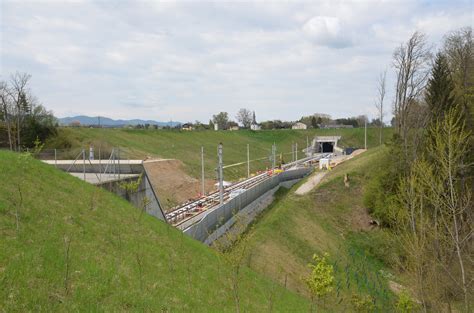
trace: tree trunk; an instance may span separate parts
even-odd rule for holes
[[[11,125],[10,121],[8,117],[8,111],[7,106],[4,102],[3,107],[4,115],[4,119],[7,129],[8,138],[9,142],[9,146],[10,150],[13,150],[12,136],[11,131]]]
[[[17,151],[21,151],[21,147],[20,132],[20,127],[21,111],[19,106],[18,105],[17,115],[18,113],[17,120]]]
[[[381,123],[379,133],[379,145],[382,145],[382,135],[383,125],[381,121]]]

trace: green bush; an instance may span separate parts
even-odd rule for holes
[[[396,265],[397,263],[399,254],[401,253],[399,243],[390,229],[380,229],[367,232],[362,232],[352,233],[348,238],[349,242],[354,246],[359,248],[362,251],[387,265]],[[387,250],[387,246],[391,248]]]
[[[362,296],[354,293],[351,299],[351,302],[354,308],[355,312],[366,313],[373,312],[375,309],[374,300],[370,295],[366,295]]]
[[[399,298],[396,305],[397,312],[404,313],[408,313],[416,311],[416,304],[411,297],[406,291],[402,291],[399,296]]]
[[[67,129],[62,129],[62,130],[58,132],[55,136],[49,137],[46,142],[46,146],[51,147],[49,148],[64,149],[69,149],[75,147],[81,147],[81,145],[78,139]]]
[[[397,162],[394,158],[393,148],[390,147],[376,163],[372,165],[369,181],[366,187],[363,200],[364,204],[372,215],[379,220],[385,226],[391,226],[393,218],[395,214],[395,193],[398,183],[400,175],[398,169]]]

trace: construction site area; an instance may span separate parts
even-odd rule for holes
[[[209,244],[233,225],[236,216],[246,214],[242,217],[248,224],[270,202],[273,195],[280,186],[289,187],[313,172],[315,168],[323,172],[351,157],[352,149],[344,149],[338,146],[339,136],[316,136],[303,148],[299,148],[297,143],[293,144],[289,152],[279,151],[276,144],[272,145],[267,158],[251,159],[250,148],[247,144],[247,160],[230,164],[224,164],[225,146],[218,143],[215,168],[215,179],[211,179],[205,172],[204,147],[201,148],[201,179],[189,175],[181,161],[176,159],[164,159],[149,157],[142,159],[129,159],[131,153],[124,148],[114,147],[110,152],[96,151],[93,146],[79,151],[73,159],[63,159],[62,150],[45,151],[40,155],[45,162],[74,176],[118,194],[146,212],[176,227],[194,238]],[[236,167],[246,167],[246,177],[231,181],[225,180],[225,170]],[[261,168],[255,172],[250,171],[252,162],[263,162]],[[131,193],[124,185],[134,181],[137,187]]]

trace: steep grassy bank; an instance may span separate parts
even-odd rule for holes
[[[205,159],[206,177],[215,178],[215,170],[217,159],[216,151],[218,143],[222,142],[224,146],[224,164],[228,165],[247,161],[247,144],[250,144],[250,160],[265,158],[251,163],[251,171],[264,170],[270,163],[268,159],[271,153],[271,145],[276,142],[278,154],[283,153],[284,160],[291,161],[291,143],[298,143],[299,157],[303,156],[302,149],[306,147],[307,139],[311,140],[315,135],[342,135],[340,145],[344,147],[364,147],[364,128],[330,130],[326,129],[292,130],[248,131],[244,130],[234,131],[192,131],[156,130],[114,129],[70,128],[59,128],[57,137],[53,138],[46,143],[46,149],[63,148],[70,147],[72,151],[68,151],[68,157],[74,158],[81,147],[88,149],[89,144],[93,144],[97,151],[99,146],[104,150],[111,150],[111,146],[120,146],[123,150],[123,155],[134,158],[143,158],[147,156],[156,156],[164,158],[173,158],[183,161],[189,175],[200,178],[200,148],[204,145],[205,153]],[[224,174],[226,178],[231,180],[246,176],[246,164],[225,169]],[[368,147],[374,147],[378,145],[378,128],[368,128]],[[388,138],[392,132],[392,128],[385,128],[384,133],[384,138]]]
[[[202,312],[236,312],[237,294],[241,311],[260,312],[267,310],[270,296],[274,299],[273,310],[283,312],[303,312],[308,310],[307,300],[279,286],[245,267],[240,271],[236,285],[234,272],[213,250],[187,237],[178,231],[133,207],[122,199],[35,160],[13,153],[0,151],[0,312],[102,311],[111,312],[125,311]]]
[[[335,289],[325,302],[327,307],[335,311],[355,311],[354,297],[362,298],[369,295],[375,304],[376,311],[383,312],[390,311],[394,306],[394,296],[388,287],[389,274],[381,259],[390,259],[390,249],[384,248],[390,244],[391,237],[385,231],[373,228],[369,225],[370,219],[363,205],[363,193],[371,173],[370,169],[380,158],[384,149],[377,148],[369,151],[336,167],[324,179],[322,184],[307,194],[300,196],[293,194],[299,184],[288,191],[281,191],[277,200],[263,214],[248,232],[244,241],[247,246],[246,261],[254,269],[271,277],[275,280],[302,294],[309,295],[303,279],[310,273],[307,265],[311,260],[313,254],[328,252],[335,271]],[[349,174],[350,186],[346,188],[343,181],[344,174]]]

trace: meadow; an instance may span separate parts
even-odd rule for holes
[[[187,173],[194,177],[199,178],[201,174],[201,147],[204,147],[205,161],[205,174],[207,178],[216,178],[215,170],[217,163],[217,145],[222,142],[224,149],[224,165],[230,165],[244,162],[240,165],[229,167],[224,170],[225,179],[234,180],[246,176],[247,170],[247,144],[249,145],[251,164],[251,172],[262,170],[270,166],[271,145],[275,143],[277,147],[277,155],[282,157],[285,162],[291,161],[292,157],[291,153],[293,144],[298,144],[298,158],[303,157],[302,149],[306,148],[307,142],[316,136],[338,135],[342,137],[339,146],[360,148],[364,147],[364,128],[344,129],[275,130],[252,131],[248,130],[230,131],[188,131],[140,129],[74,128],[59,128],[57,137],[49,138],[44,147],[50,158],[55,156],[52,149],[57,149],[60,158],[74,158],[82,148],[88,150],[90,145],[94,146],[96,151],[101,150],[105,157],[115,147],[120,147],[122,158],[139,158],[154,157],[180,160],[184,163]],[[379,145],[379,130],[375,128],[368,128],[367,135],[367,144],[370,149]],[[384,140],[390,138],[393,130],[385,127],[383,135]]]

